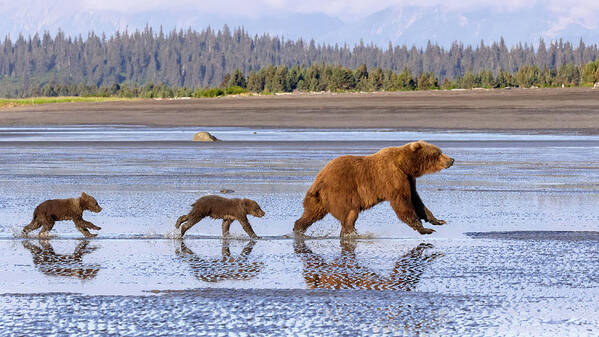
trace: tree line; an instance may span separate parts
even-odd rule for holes
[[[0,44],[0,96],[23,96],[28,92],[51,83],[109,89],[112,85],[140,87],[150,83],[172,87],[199,88],[217,87],[226,76],[238,69],[249,78],[252,72],[256,73],[271,66],[276,67],[284,66],[289,71],[295,67],[304,68],[319,67],[323,64],[355,69],[363,65],[374,70],[379,68],[384,72],[400,73],[409,68],[416,78],[423,74],[432,74],[442,85],[446,80],[453,81],[489,70],[495,77],[502,73],[517,73],[522,66],[536,66],[542,73],[546,68],[553,72],[567,64],[580,67],[599,58],[599,50],[596,44],[586,45],[582,40],[576,45],[560,40],[547,44],[541,39],[536,47],[525,43],[507,47],[503,39],[486,45],[482,40],[479,46],[467,46],[455,41],[448,50],[430,42],[424,49],[399,45],[381,48],[373,44],[360,43],[352,47],[345,45],[318,44],[314,41],[291,40],[269,35],[251,35],[242,28],[231,30],[226,25],[220,30],[207,29],[200,31],[182,30],[166,33],[161,30],[156,32],[150,27],[134,32],[117,32],[109,37],[91,32],[84,38],[80,36],[70,37],[59,31],[54,37],[47,33],[28,37],[18,36],[14,41],[7,35]]]
[[[223,89],[235,87],[244,88],[248,91],[257,93],[264,92],[289,92],[300,91],[304,92],[325,91],[397,91],[464,88],[469,89],[473,88],[538,87],[547,87],[591,85],[599,80],[599,59],[582,66],[568,64],[552,69],[548,67],[540,68],[535,65],[527,65],[520,67],[518,71],[514,73],[505,71],[494,72],[490,70],[483,70],[477,73],[468,71],[462,76],[458,76],[454,79],[445,78],[442,82],[433,72],[424,72],[416,74],[405,67],[400,73],[376,67],[370,72],[365,64],[358,66],[355,70],[340,66],[322,64],[305,67],[269,66],[258,71],[251,71],[247,77],[240,70],[236,70],[231,74],[226,74],[219,88]]]
[[[433,72],[416,74],[406,68],[401,72],[395,72],[378,67],[370,71],[364,63],[355,69],[339,66],[322,64],[305,67],[269,66],[258,71],[252,71],[246,76],[239,70],[226,74],[218,87],[202,88],[173,87],[165,84],[148,83],[142,86],[115,83],[110,86],[98,87],[91,85],[50,82],[44,85],[32,88],[26,92],[26,97],[43,96],[81,96],[108,97],[112,96],[134,98],[216,97],[233,94],[252,93],[267,94],[271,93],[328,91],[333,92],[362,91],[370,92],[377,91],[401,91],[447,89],[494,88],[519,87],[561,87],[590,86],[599,81],[599,59],[582,66],[567,64],[555,69],[533,65],[522,66],[516,73],[501,71],[496,74],[489,70],[473,73],[469,71],[464,75],[452,80],[447,78],[441,82]]]

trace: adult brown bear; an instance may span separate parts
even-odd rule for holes
[[[382,201],[389,201],[398,218],[420,233],[429,234],[435,230],[423,227],[421,219],[435,225],[443,225],[445,221],[436,219],[423,203],[417,193],[415,179],[425,174],[437,172],[453,165],[454,160],[441,152],[438,147],[423,141],[417,141],[398,147],[383,148],[376,153],[366,156],[343,156],[333,159],[320,171],[311,187],[307,192],[303,202],[304,210],[303,215],[295,222],[294,233],[302,235],[311,224],[321,219],[329,212],[342,223],[341,236],[356,234],[355,225],[359,212],[370,208]]]

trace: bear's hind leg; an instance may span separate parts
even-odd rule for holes
[[[175,225],[176,229],[179,229],[182,223],[186,222],[188,219],[188,215],[181,215],[177,220]]]
[[[188,217],[188,219],[181,227],[181,237],[183,237],[186,232],[197,223],[203,219],[205,217]]]
[[[357,235],[357,233],[355,227],[355,223],[357,219],[359,214],[359,210],[354,210],[349,211],[345,218],[342,222],[341,237],[345,237],[350,236]]]
[[[224,219],[222,223],[222,236],[225,237],[229,236],[230,224],[235,220],[228,219]]]
[[[307,229],[309,227],[315,222],[325,217],[328,212],[324,209],[317,198],[313,196],[307,196],[304,201],[304,211],[301,217],[295,222],[293,230],[296,234],[303,235]]]
[[[42,230],[39,232],[38,237],[41,238],[45,238],[49,237],[49,231],[53,228],[55,223],[53,220],[45,219],[40,219],[39,222],[41,222],[42,226]]]
[[[23,236],[28,236],[29,232],[40,228],[41,226],[42,228],[42,223],[36,218],[34,218],[30,223],[23,228],[22,232]]]

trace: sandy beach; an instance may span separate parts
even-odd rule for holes
[[[599,91],[588,88],[554,88],[550,89],[512,89],[448,91],[435,91],[328,94],[305,94],[211,98],[180,100],[156,100],[150,99],[96,103],[61,103],[0,109],[0,125],[116,125],[189,126],[236,126],[296,128],[300,127],[335,128],[357,128],[441,129],[484,130],[536,130],[576,132],[599,134]]]

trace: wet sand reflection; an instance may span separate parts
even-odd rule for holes
[[[254,240],[250,240],[237,257],[231,256],[230,247],[230,239],[223,239],[221,251],[222,258],[218,259],[202,257],[196,254],[186,246],[183,240],[180,241],[180,248],[176,249],[175,253],[179,259],[188,263],[194,276],[199,280],[207,282],[219,282],[227,280],[250,280],[260,273],[264,267],[264,262],[254,261],[247,260],[257,242]]]
[[[82,279],[82,280],[95,278],[100,269],[99,265],[83,263],[82,258],[85,255],[95,251],[98,247],[88,247],[90,242],[86,240],[82,240],[77,246],[72,254],[56,254],[49,240],[39,240],[39,246],[35,244],[30,240],[26,240],[22,242],[23,247],[29,251],[32,255],[34,264],[40,272],[46,275],[51,276],[70,277]]]
[[[397,260],[391,273],[387,276],[381,276],[360,264],[355,253],[357,241],[353,240],[340,240],[341,254],[330,263],[317,254],[313,253],[303,240],[299,239],[294,242],[294,252],[301,258],[303,265],[303,276],[308,287],[312,289],[354,289],[377,290],[396,290],[409,291],[414,290],[428,264],[444,254],[439,253],[425,254],[426,251],[433,248],[432,244],[421,243]]]

